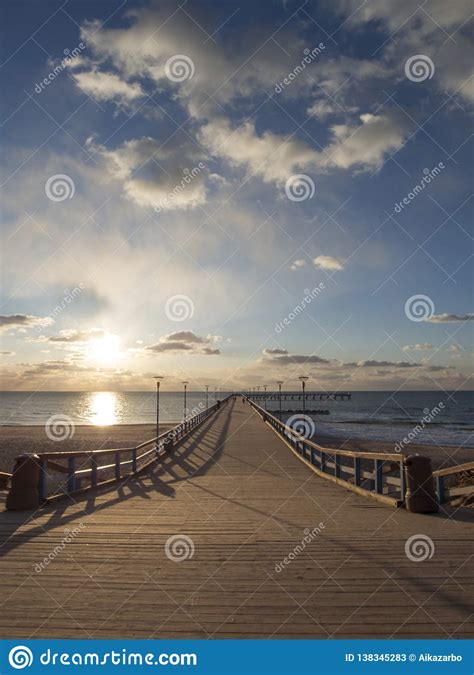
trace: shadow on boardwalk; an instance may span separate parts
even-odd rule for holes
[[[66,495],[61,500],[33,512],[20,512],[4,511],[0,512],[0,557],[18,545],[23,545],[36,536],[45,532],[50,528],[65,526],[93,513],[107,509],[132,498],[151,499],[152,494],[159,493],[171,499],[175,496],[174,484],[206,473],[213,464],[218,461],[225,443],[230,421],[231,407],[226,407],[220,413],[218,422],[212,417],[206,420],[192,435],[177,446],[169,456],[157,461],[138,475],[127,476],[117,483],[110,486],[89,491],[71,497]],[[41,517],[42,523],[36,527],[14,536],[18,529],[27,524],[32,524]],[[50,514],[49,520],[44,521],[45,514]],[[76,507],[71,511],[72,506]]]
[[[87,493],[76,501],[64,501],[33,514],[5,513],[0,516],[0,526],[7,540],[0,566],[4,602],[0,625],[4,637],[189,638],[246,638],[473,637],[474,625],[468,598],[474,586],[472,532],[473,510],[444,510],[436,515],[414,514],[362,497],[316,475],[294,455],[253,410],[237,401],[223,408],[171,454],[144,472],[111,488]],[[84,521],[84,530],[39,573],[34,572],[36,563],[46,557],[64,537],[64,526],[71,528]],[[431,539],[434,554],[420,562],[406,555],[407,540],[420,536]],[[192,545],[192,554],[179,562],[169,555],[169,541],[184,536]],[[321,524],[325,525],[306,548],[298,548],[306,533]],[[278,571],[277,565],[297,549],[298,553]]]

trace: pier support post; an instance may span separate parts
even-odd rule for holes
[[[405,482],[406,486],[405,503],[406,509],[412,512],[419,513],[435,513],[439,511],[439,505],[436,493],[430,458],[419,455],[411,455],[404,458]]]
[[[36,509],[40,504],[39,488],[40,468],[40,459],[38,455],[30,455],[24,454],[17,457],[15,466],[11,480],[11,487],[6,500],[6,510],[29,510]]]

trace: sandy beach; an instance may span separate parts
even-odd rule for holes
[[[0,427],[0,471],[11,472],[14,466],[15,458],[23,453],[59,452],[68,451],[131,447],[139,444],[155,436],[155,425],[150,424],[142,425],[127,425],[105,426],[79,425],[75,427],[73,437],[60,441],[52,441],[46,435],[44,426],[10,426]],[[164,424],[160,426],[160,431],[164,432],[173,425]]]
[[[155,436],[155,426],[151,424],[138,424],[134,425],[96,426],[82,425],[76,426],[73,437],[62,441],[52,441],[46,436],[44,426],[8,426],[0,427],[0,471],[11,472],[17,456],[23,453],[60,452],[65,451],[131,447]],[[404,451],[407,455],[416,453],[428,456],[432,459],[433,469],[441,468],[472,461],[473,448],[461,447],[409,444]],[[381,452],[395,452],[393,443],[370,440],[350,440],[329,436],[320,436],[312,440],[330,448],[342,448],[347,450]],[[164,424],[160,426],[161,433],[175,425]]]

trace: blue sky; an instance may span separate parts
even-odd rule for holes
[[[342,0],[331,2],[105,2],[7,1],[2,8],[1,78],[4,95],[1,107],[2,260],[1,343],[4,389],[139,389],[153,387],[152,374],[164,374],[169,390],[186,378],[196,390],[207,384],[238,388],[284,380],[287,387],[296,386],[299,374],[309,375],[312,389],[471,389],[472,341],[472,46],[469,3],[429,0],[425,3]]]

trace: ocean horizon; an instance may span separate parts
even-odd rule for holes
[[[428,415],[430,420],[417,435],[416,443],[474,447],[474,426],[472,414],[474,410],[474,392],[406,391],[402,392],[378,391],[352,391],[352,399],[347,401],[306,401],[306,410],[329,410],[329,415],[309,415],[314,421],[315,436],[322,435],[346,438],[398,442]],[[156,414],[156,391],[136,391],[122,392],[106,391],[84,392],[0,392],[0,426],[43,426],[52,415],[66,415],[77,425],[103,426],[154,423]],[[160,423],[177,423],[184,417],[184,391],[173,392],[161,391],[160,396]],[[186,401],[188,416],[206,408],[206,392],[188,391]],[[289,410],[284,419],[295,413],[302,413],[302,400],[282,401],[283,410]],[[267,410],[278,415],[279,405],[278,399],[267,402]],[[209,390],[208,405],[215,403],[214,391]],[[221,398],[232,392],[218,392],[217,399]]]

